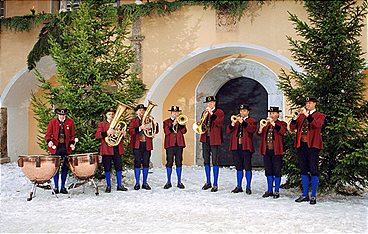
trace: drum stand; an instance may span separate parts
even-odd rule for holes
[[[37,187],[38,187],[42,188],[46,190],[50,189],[52,190],[52,194],[55,195],[56,198],[58,198],[58,197],[54,191],[54,189],[50,180],[48,181],[47,181],[43,183],[34,182],[33,185],[32,189],[30,193],[29,198],[27,198],[27,201],[31,201],[36,195],[36,191]],[[44,183],[47,183],[47,185],[44,185]]]
[[[86,179],[82,179],[77,177],[74,177],[78,180],[76,182],[71,184],[68,188],[70,190],[69,197],[70,198],[72,194],[72,191],[76,188],[82,185],[83,185],[83,194],[85,191],[85,184],[89,182],[93,182],[92,183],[95,189],[95,195],[98,196],[99,194],[98,187],[94,181],[92,177]]]

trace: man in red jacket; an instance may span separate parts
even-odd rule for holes
[[[236,121],[232,121],[228,127],[227,126],[226,132],[231,135],[230,139],[229,150],[232,151],[234,163],[237,171],[237,187],[231,192],[236,193],[243,192],[242,185],[242,180],[244,176],[244,169],[247,183],[246,188],[246,192],[248,195],[251,194],[251,189],[252,167],[251,161],[252,155],[254,151],[253,140],[253,134],[256,132],[257,122],[254,118],[249,117],[249,113],[251,109],[248,104],[241,104],[239,107],[239,115]]]
[[[275,107],[271,106],[269,110],[268,109],[269,114],[266,125],[261,124],[259,130],[257,134],[261,139],[259,149],[259,154],[263,156],[265,171],[265,173],[267,180],[268,189],[262,197],[268,197],[279,198],[279,189],[281,181],[281,170],[283,161],[282,160],[284,152],[283,149],[283,137],[287,130],[287,123],[279,120],[279,107]],[[273,192],[273,180],[275,183],[275,192]]]
[[[149,166],[151,151],[153,148],[153,141],[152,137],[146,137],[143,131],[151,127],[146,124],[142,122],[142,118],[146,110],[146,108],[143,104],[139,104],[135,109],[137,115],[138,116],[130,120],[128,132],[131,136],[130,142],[130,146],[133,150],[134,157],[134,171],[135,175],[136,183],[133,190],[140,190],[140,171],[143,166],[143,179],[142,188],[147,190],[151,190],[151,188],[147,182]],[[156,125],[156,130],[155,135],[159,132],[158,125],[153,119],[152,124]]]
[[[65,184],[67,177],[69,167],[67,155],[71,154],[72,150],[74,150],[75,138],[75,134],[74,121],[66,116],[68,110],[64,108],[56,108],[55,113],[59,116],[49,121],[45,138],[48,145],[48,149],[49,153],[53,155],[57,155],[61,156],[62,161],[61,172],[61,186],[60,193],[64,194],[68,194]],[[59,192],[59,183],[58,185],[59,177],[59,170],[54,177],[54,183],[55,187],[54,191],[57,195]]]
[[[124,153],[124,148],[122,140],[118,145],[114,146],[109,146],[105,140],[105,138],[115,135],[117,133],[115,129],[109,127],[113,119],[115,114],[115,109],[108,109],[106,113],[106,120],[99,123],[96,132],[95,137],[101,140],[100,153],[102,159],[106,180],[107,186],[105,192],[110,194],[111,190],[111,175],[112,163],[113,161],[116,173],[117,185],[117,191],[127,191],[127,188],[124,187],[122,183],[122,159],[121,157]],[[123,131],[122,133],[124,138],[127,132]]]
[[[294,201],[299,202],[310,201],[310,204],[316,204],[316,195],[318,186],[319,178],[318,164],[319,160],[319,153],[323,146],[321,130],[325,119],[325,115],[315,110],[317,99],[313,97],[308,97],[306,100],[306,105],[302,113],[297,116],[291,121],[290,126],[291,131],[296,129],[296,135],[294,145],[296,148],[299,162],[299,166],[301,170],[302,185],[303,189],[303,194]],[[309,172],[311,175],[311,185],[312,187],[311,198],[309,198],[309,192],[308,188],[309,184]]]
[[[216,100],[214,96],[209,96],[204,100],[207,105],[206,110],[202,113],[202,117],[206,111],[208,114],[205,122],[208,130],[202,134],[200,138],[200,142],[202,142],[202,146],[206,178],[206,182],[202,188],[204,190],[211,188],[211,192],[217,192],[218,190],[219,161],[219,154],[220,146],[223,142],[222,128],[224,120],[224,112],[220,109],[216,107]],[[210,177],[210,156],[212,156],[212,160],[214,179],[214,183],[212,187]]]
[[[172,116],[164,121],[163,122],[163,127],[165,136],[164,143],[164,147],[166,150],[166,160],[167,182],[164,187],[164,189],[172,188],[171,179],[172,169],[174,158],[175,156],[175,160],[177,179],[177,187],[181,189],[185,188],[181,181],[182,166],[183,156],[183,150],[185,147],[185,142],[184,135],[187,131],[186,125],[182,125],[178,124],[178,117],[181,111],[178,106],[172,106],[170,110]]]

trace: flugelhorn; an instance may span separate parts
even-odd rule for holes
[[[260,121],[260,125],[264,127],[267,125],[267,120],[265,119],[261,119]]]
[[[205,122],[206,119],[209,114],[208,110],[207,112],[206,110],[199,121],[194,123],[192,127],[193,127],[193,129],[197,134],[201,134],[205,133],[208,129],[208,128]]]
[[[231,119],[231,122],[236,123],[238,119],[240,116],[241,115],[232,115],[230,119]]]
[[[188,121],[188,117],[186,115],[182,114],[181,114],[177,117],[177,121],[179,125],[185,125]]]

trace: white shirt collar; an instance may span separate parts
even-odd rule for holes
[[[316,109],[314,109],[309,112],[310,115],[314,113],[315,111],[316,113]]]

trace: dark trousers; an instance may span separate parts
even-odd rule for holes
[[[148,168],[149,166],[151,151],[147,151],[146,148],[146,142],[140,142],[140,146],[139,149],[135,149],[133,150],[134,158],[134,168],[139,168],[143,167],[144,168]]]
[[[301,147],[297,149],[297,153],[299,162],[299,166],[301,171],[301,175],[308,175],[308,172],[310,172],[312,176],[319,176],[318,166],[319,158],[319,154],[320,150],[315,148],[308,148],[308,147],[307,143],[303,142],[302,141],[301,146]]]
[[[61,156],[62,163],[61,167],[61,171],[64,172],[68,172],[69,168],[68,157],[67,158],[68,153],[67,152],[65,143],[60,143],[62,144],[58,144],[56,152],[56,156],[57,155]]]
[[[207,142],[202,142],[203,155],[204,161],[204,165],[209,165],[210,163],[210,158],[212,155],[212,165],[214,166],[218,166],[219,164],[219,145],[215,145],[211,146],[209,143],[209,137],[207,137]]]
[[[102,158],[104,170],[106,172],[110,172],[112,168],[112,162],[113,160],[115,170],[118,171],[122,171],[122,159],[120,155],[116,154],[117,155],[103,155]]]
[[[270,176],[281,177],[281,170],[283,161],[282,160],[282,155],[275,155],[273,150],[266,150],[266,155],[264,155],[263,160],[264,161],[265,173],[266,176]]]
[[[182,163],[183,159],[182,155],[183,153],[183,147],[178,146],[174,146],[166,149],[166,158],[167,164],[166,162],[166,167],[170,167],[170,169],[173,165],[174,159],[175,156],[175,163],[176,167],[182,167]]]
[[[251,152],[247,150],[242,150],[242,145],[240,144],[238,144],[238,149],[232,151],[233,159],[236,169],[236,170],[241,171],[243,170],[250,171],[252,170],[252,166],[251,162],[252,156],[252,152]]]

